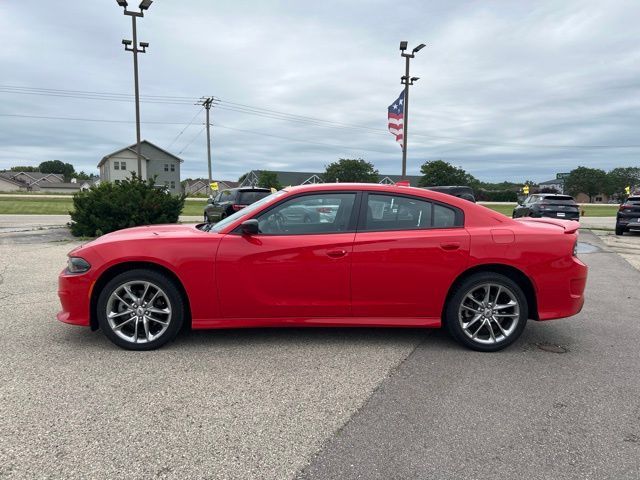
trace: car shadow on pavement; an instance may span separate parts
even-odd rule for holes
[[[194,330],[184,329],[173,342],[164,346],[160,350],[182,351],[189,352],[195,350],[204,351],[208,349],[245,348],[249,351],[251,347],[270,348],[312,348],[329,346],[344,348],[366,346],[390,347],[411,344],[434,350],[457,350],[463,353],[467,350],[451,338],[444,328],[438,329],[402,328],[334,327],[275,327],[269,328],[214,329],[208,330]],[[556,345],[568,349],[575,338],[562,325],[562,320],[558,322],[543,322],[529,321],[521,337],[506,350],[528,351],[540,345]],[[120,350],[99,331],[92,332],[88,329],[63,328],[54,336],[56,343],[100,351],[105,350]]]

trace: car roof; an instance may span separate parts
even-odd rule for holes
[[[230,191],[261,191],[270,192],[270,188],[245,186],[246,187],[240,187],[223,189],[221,190]]]
[[[461,208],[465,207],[472,202],[449,194],[432,190],[422,188],[392,184],[364,183],[324,183],[320,184],[313,184],[288,187],[282,189],[288,192],[295,193],[330,191],[364,191],[386,193],[390,194],[411,195],[437,201]]]

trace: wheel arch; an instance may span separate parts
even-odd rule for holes
[[[155,271],[163,274],[172,280],[183,298],[185,309],[185,317],[184,325],[190,325],[191,319],[191,315],[190,300],[182,283],[177,275],[172,271],[164,266],[153,262],[143,261],[129,261],[113,265],[104,271],[100,276],[92,288],[90,300],[90,326],[92,330],[98,330],[97,305],[99,295],[105,285],[114,277],[129,270],[136,269],[145,269]]]
[[[534,285],[527,275],[519,269],[510,265],[493,263],[487,264],[477,265],[466,270],[459,275],[452,284],[449,289],[442,308],[442,320],[445,321],[445,314],[448,303],[458,287],[465,279],[477,273],[489,272],[502,274],[517,283],[522,290],[526,297],[529,311],[529,319],[539,320],[537,301]]]

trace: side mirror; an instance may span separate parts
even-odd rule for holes
[[[257,219],[250,219],[245,221],[241,225],[241,232],[246,235],[255,235],[260,233],[259,228],[259,223]]]
[[[214,203],[214,199],[210,197],[209,197],[207,201],[207,204],[212,204]]]

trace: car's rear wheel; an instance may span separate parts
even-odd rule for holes
[[[474,350],[489,352],[501,350],[515,341],[521,334],[528,318],[528,306],[526,297],[519,285],[507,276],[491,272],[481,272],[473,275],[465,279],[458,287],[446,306],[445,317],[446,326],[450,334],[462,344]]]
[[[615,230],[615,234],[618,236],[622,236],[624,233],[624,228],[616,225]]]
[[[151,350],[159,347],[174,339],[181,327],[184,319],[184,302],[181,294],[172,280],[163,274],[152,270],[136,269],[118,275],[109,281],[100,293],[97,305],[98,322],[105,335],[115,344],[123,348],[133,350]]]

